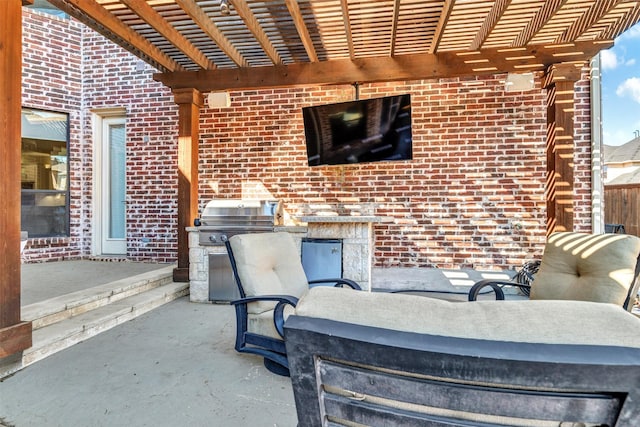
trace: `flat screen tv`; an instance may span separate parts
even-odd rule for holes
[[[306,146],[309,166],[351,164],[366,162],[412,160],[411,102],[409,94],[400,95],[307,107],[303,108],[303,112]]]

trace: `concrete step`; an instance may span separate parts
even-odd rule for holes
[[[114,327],[180,297],[187,295],[189,291],[189,284],[171,282],[137,294],[117,300],[55,323],[34,330],[32,338],[33,342],[32,347],[24,351],[22,359],[22,368],[48,356]]]
[[[0,379],[9,375],[48,356],[114,327],[189,293],[189,283],[174,283],[172,279],[175,266],[171,265],[166,267],[120,280],[60,296],[22,307],[22,319],[32,322],[33,329],[32,338],[32,347],[24,351],[22,356],[0,365]]]
[[[22,320],[31,321],[34,330],[47,326],[86,312],[172,282],[172,274],[175,266],[171,265],[160,269],[119,280],[102,285],[70,293],[28,305],[22,307]]]

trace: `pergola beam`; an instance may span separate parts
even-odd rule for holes
[[[221,69],[214,71],[203,71],[160,73],[154,75],[154,79],[174,89],[181,88],[194,88],[202,92],[226,90],[239,90],[307,85],[350,84],[354,82],[372,82],[395,81],[483,75],[510,72],[521,72],[544,71],[549,65],[563,62],[580,64],[585,63],[601,50],[613,46],[613,41],[601,42],[589,42],[571,44],[540,46],[512,49],[489,49],[462,54],[447,52],[435,54],[420,54],[389,57],[364,58],[339,60],[246,69]]]

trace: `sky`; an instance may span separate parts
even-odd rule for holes
[[[621,145],[635,138],[640,132],[640,24],[636,24],[616,39],[613,47],[601,52],[602,117],[603,123],[603,143],[607,145]]]

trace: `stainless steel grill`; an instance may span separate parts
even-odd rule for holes
[[[217,199],[207,203],[200,218],[194,224],[198,227],[199,245],[208,247],[208,270],[209,300],[216,302],[228,302],[240,298],[224,243],[229,238],[237,234],[241,234],[273,231],[275,225],[281,225],[283,219],[281,201],[271,200]]]
[[[280,225],[282,221],[282,206],[280,201],[272,200],[219,199],[208,202],[203,211],[201,217],[195,225],[199,225],[199,245],[209,246],[214,245],[219,246],[224,244],[225,239],[237,234],[273,231],[274,225]]]

